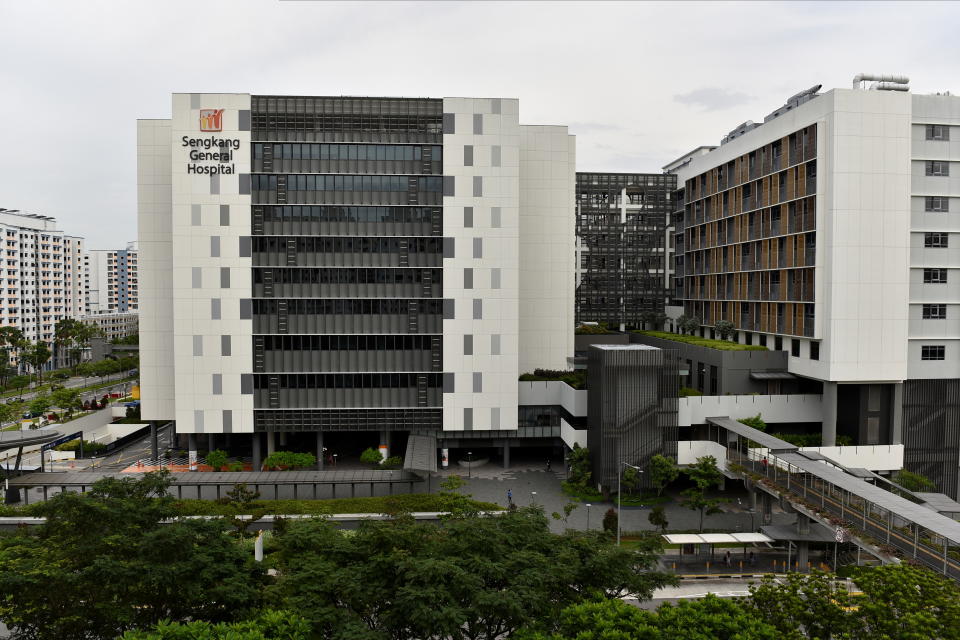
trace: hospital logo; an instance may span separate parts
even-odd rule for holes
[[[218,132],[222,131],[222,116],[224,109],[200,109],[200,130],[210,132]]]

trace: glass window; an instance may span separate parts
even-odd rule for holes
[[[820,350],[820,342],[810,342],[810,360],[819,360]]]
[[[949,198],[941,196],[927,196],[925,199],[925,211],[932,212],[949,212]]]
[[[925,174],[928,176],[949,176],[949,162],[945,161],[926,161]]]
[[[950,139],[949,134],[949,125],[932,125],[928,124],[926,127],[926,140],[943,140],[945,141]]]
[[[946,319],[947,308],[946,304],[922,304],[922,319],[933,319],[937,320]]]
[[[924,247],[929,248],[948,248],[948,233],[924,233]]]
[[[945,346],[941,345],[923,345],[921,348],[921,360],[945,360]]]
[[[930,283],[943,284],[947,283],[947,269],[943,268],[925,268],[923,271],[923,283]]]

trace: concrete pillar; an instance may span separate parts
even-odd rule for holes
[[[279,432],[279,446],[282,447],[286,447],[287,443],[287,433],[285,432]]]
[[[810,519],[803,514],[798,513],[796,525],[797,533],[802,535],[810,533]]]
[[[822,446],[835,446],[836,442],[836,426],[837,408],[837,382],[824,381],[823,385],[822,404],[823,411],[822,434]]]
[[[272,455],[276,451],[275,436],[275,432],[269,431],[266,433],[267,439],[267,456]]]
[[[755,512],[757,509],[758,493],[756,490],[752,490],[749,492],[750,498],[750,509]]]
[[[197,438],[195,433],[190,433],[188,436],[188,453],[189,471],[196,471],[197,457]]]
[[[509,440],[505,440],[503,450],[503,465],[504,469],[509,469],[510,465],[510,444]]]
[[[796,560],[799,572],[807,572],[807,567],[809,560],[809,543],[806,541],[799,541],[797,544],[797,553]]]
[[[379,436],[379,450],[383,460],[385,460],[390,457],[390,432],[387,430],[381,430]]]
[[[152,460],[159,460],[158,426],[156,421],[150,421],[150,432],[151,452]]]
[[[208,441],[207,448],[208,452],[216,449],[215,434],[208,434]]]
[[[770,495],[765,492],[761,494],[761,503],[762,523],[769,526],[772,522],[772,499]]]
[[[890,444],[903,444],[903,382],[893,384],[893,394],[891,410],[892,416],[891,423]]]
[[[322,431],[318,431],[316,434],[316,445],[317,469],[322,471],[324,467],[324,440]]]
[[[259,433],[252,433],[252,467],[253,471],[260,471],[262,467],[261,446],[261,437]]]

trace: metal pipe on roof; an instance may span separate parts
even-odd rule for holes
[[[900,84],[892,82],[875,82],[870,86],[870,90],[893,91],[909,91],[909,86],[905,84]]]
[[[860,88],[860,84],[865,81],[890,82],[901,84],[909,84],[909,77],[901,75],[880,74],[858,73],[853,79],[852,89],[856,89]]]

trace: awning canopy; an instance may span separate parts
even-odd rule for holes
[[[741,533],[736,533],[685,534],[666,534],[661,536],[668,544],[746,544],[767,543],[775,541],[765,534],[759,533]]]
[[[756,380],[792,380],[797,378],[794,375],[786,371],[750,371],[750,378]]]

